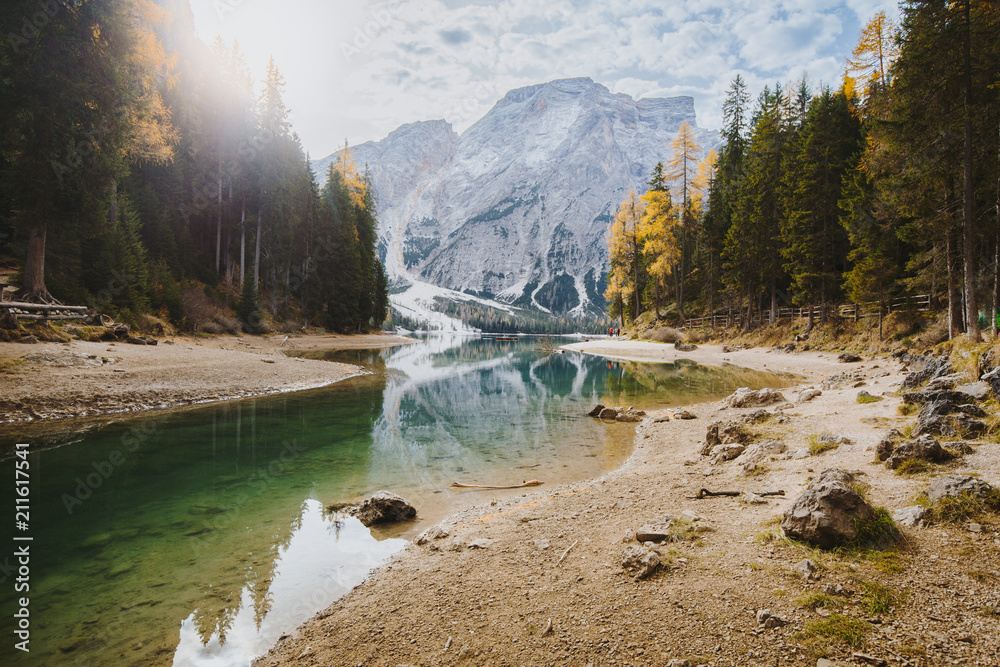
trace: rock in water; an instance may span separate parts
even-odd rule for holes
[[[828,549],[857,538],[858,534],[856,523],[870,519],[876,514],[873,509],[850,484],[854,481],[854,476],[844,470],[830,469],[822,473],[816,485],[799,496],[784,513],[781,526],[787,536],[799,538],[823,548]]]
[[[366,527],[382,523],[395,523],[415,518],[417,513],[415,508],[398,495],[385,490],[381,490],[363,502],[360,506],[348,509],[347,512],[358,518]]]
[[[604,407],[598,414],[599,419],[615,420],[619,414],[619,410],[616,408],[612,408]]]
[[[741,408],[760,407],[779,402],[784,402],[785,398],[781,393],[774,389],[766,388],[755,391],[745,387],[739,389],[726,399],[726,406],[733,408]]]
[[[692,344],[679,341],[674,344],[675,349],[679,351],[686,352],[694,351],[698,349],[697,345]]]
[[[593,417],[598,417],[605,408],[604,404],[597,404],[589,413],[588,411],[588,416]]]

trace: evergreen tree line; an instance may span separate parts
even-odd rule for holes
[[[880,12],[865,26],[839,87],[811,90],[806,78],[794,85],[766,87],[753,102],[742,76],[735,76],[723,107],[723,142],[717,157],[709,154],[695,171],[685,162],[700,151],[680,131],[670,166],[658,165],[642,198],[632,193],[620,206],[609,233],[610,268],[607,294],[611,316],[631,320],[648,309],[682,323],[692,314],[731,314],[748,328],[755,319],[774,322],[782,305],[809,306],[811,328],[814,309],[824,321],[834,304],[846,301],[888,304],[902,295],[930,294],[935,304],[947,312],[951,336],[964,332],[976,340],[984,313],[995,328],[992,304],[997,303],[1000,274],[1000,45],[1000,7],[994,2],[904,2],[898,27]]]
[[[485,333],[522,334],[606,334],[613,323],[607,316],[556,314],[545,313],[532,308],[513,306],[511,311],[472,301],[458,301],[437,296],[431,305],[431,309],[461,321],[465,325]],[[388,318],[383,327],[388,330],[433,331],[438,327],[427,319],[404,313],[390,306]]]
[[[299,139],[289,126],[283,79],[272,58],[260,90],[256,91],[240,46],[216,39],[210,48],[196,38],[188,4],[182,0],[13,0],[0,4],[0,93],[5,109],[0,121],[0,255],[20,269],[20,300],[85,304],[122,321],[137,323],[150,313],[188,329],[254,331],[287,321],[341,331],[369,330],[383,324],[388,306],[385,274],[377,251],[376,212],[370,182],[357,172],[346,146],[322,190],[317,187]]]
[[[516,333],[559,334],[589,333],[594,334],[607,333],[610,323],[607,318],[599,317],[546,314],[532,309],[514,307],[510,312],[474,301],[457,301],[436,297],[433,309],[460,320],[466,325],[480,330],[485,333]],[[393,310],[390,316],[390,324],[410,330],[427,330],[428,323],[413,319]]]

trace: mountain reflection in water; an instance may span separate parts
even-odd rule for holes
[[[594,477],[620,465],[630,453],[634,424],[603,423],[584,415],[597,402],[651,409],[721,398],[741,386],[783,386],[789,380],[768,373],[732,367],[710,368],[683,361],[670,364],[618,362],[576,353],[559,353],[537,340],[498,341],[441,336],[391,350],[306,354],[364,365],[372,374],[316,390],[224,403],[163,415],[141,416],[32,445],[32,651],[11,656],[6,665],[246,665],[278,639],[357,584],[372,568],[406,544],[401,539],[465,506],[519,493],[450,488],[451,482],[503,485],[539,478],[546,486]],[[383,488],[399,493],[419,509],[418,523],[396,530],[370,531],[354,519],[326,513],[324,505],[363,497]],[[0,462],[0,475],[13,479],[13,458]],[[13,614],[13,600],[5,596],[0,613]],[[13,507],[12,484],[4,492]]]

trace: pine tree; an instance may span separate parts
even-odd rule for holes
[[[111,195],[107,215],[113,218],[117,213],[117,183],[131,163],[169,161],[175,137],[168,112],[160,95],[158,83],[167,77],[172,66],[153,30],[167,15],[150,0],[124,0],[114,3],[88,2],[62,6],[31,34],[2,40],[0,55],[5,104],[3,181],[16,214],[16,227],[27,232],[27,249],[20,299],[46,302],[52,300],[46,285],[46,243],[49,232],[65,233],[77,216],[72,213],[75,198],[97,191]],[[19,19],[39,11],[39,4],[24,0],[4,3],[1,16],[4,25],[20,24]]]
[[[836,293],[845,264],[848,241],[845,230],[839,223],[843,180],[853,163],[860,139],[858,121],[851,115],[845,95],[826,88],[810,102],[795,154],[790,157],[784,176],[783,206],[786,210],[781,229],[784,269],[791,278],[794,295],[800,304],[810,305],[808,329],[812,328],[812,304],[821,305],[822,324],[826,322],[827,306]]]

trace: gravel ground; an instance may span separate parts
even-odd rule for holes
[[[748,476],[737,460],[714,465],[698,453],[711,421],[738,418],[750,410],[726,408],[722,402],[689,406],[697,419],[672,419],[669,411],[652,414],[637,426],[636,449],[625,465],[599,479],[527,493],[464,510],[430,529],[437,536],[415,541],[345,597],[284,638],[254,665],[671,665],[846,665],[1000,665],[999,527],[984,522],[980,533],[961,526],[903,529],[904,539],[889,550],[838,554],[811,549],[781,537],[775,520],[823,469],[837,467],[860,472],[872,503],[892,510],[909,505],[935,473],[970,472],[1000,483],[1000,445],[972,442],[976,452],[924,475],[901,478],[874,461],[874,446],[891,427],[904,428],[914,420],[899,413],[898,384],[903,376],[897,362],[883,358],[852,364],[838,364],[835,355],[816,353],[784,354],[757,349],[724,354],[714,346],[682,356],[704,363],[725,363],[796,372],[806,378],[801,386],[782,391],[789,400],[804,386],[822,390],[820,397],[780,410],[774,419],[752,427],[759,439],[780,439],[791,451],[808,447],[810,436],[830,432],[853,442],[816,456],[768,461]],[[656,547],[664,565],[649,577],[637,581],[621,564],[640,527],[688,511],[697,515],[677,541]],[[671,360],[676,351],[664,345],[601,341],[571,346],[623,358]],[[785,490],[785,497],[768,497],[765,504],[746,504],[736,497],[693,498],[699,489],[747,491]],[[761,609],[782,619],[777,627],[766,628],[756,621]],[[807,580],[795,567],[806,558],[817,565],[813,580]],[[860,390],[885,397],[876,403],[857,404]],[[848,370],[857,375],[823,386],[822,379]]]

